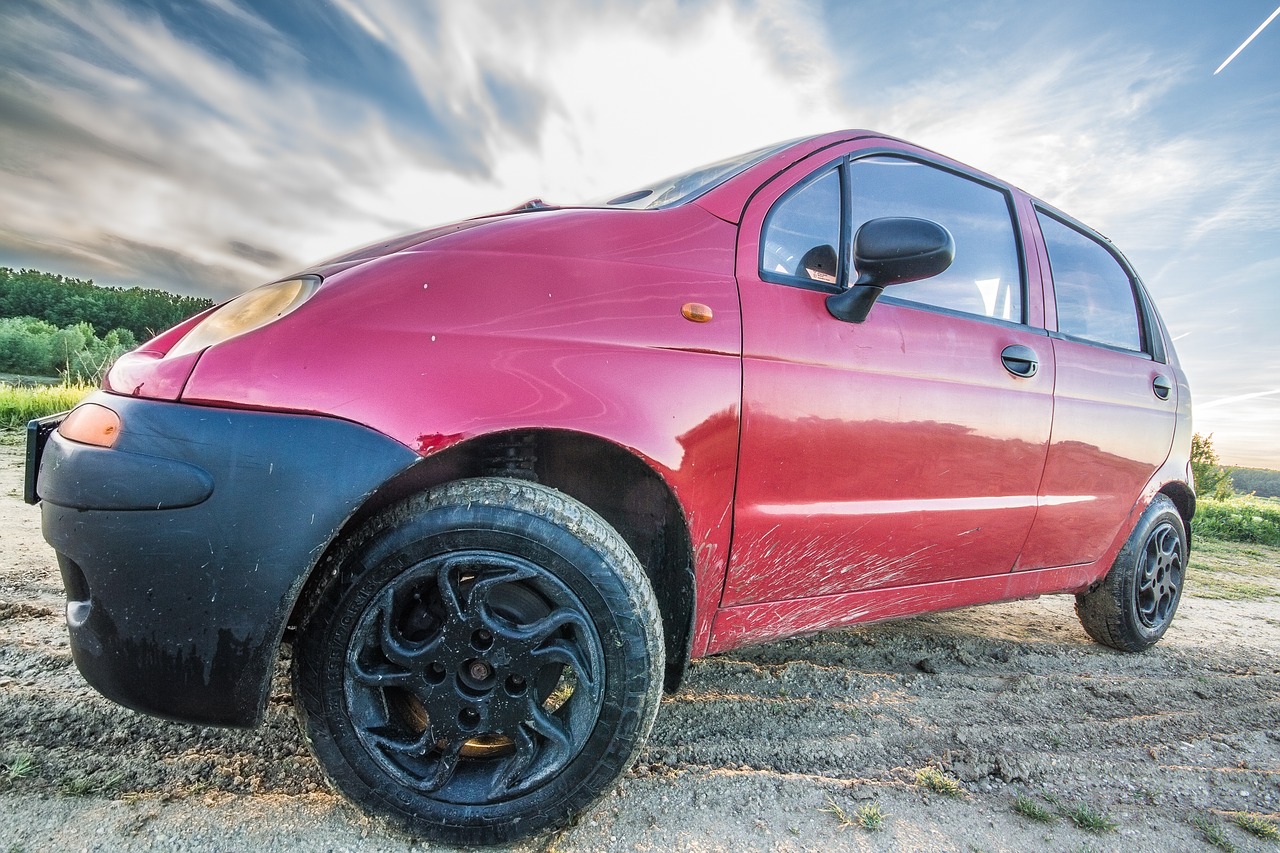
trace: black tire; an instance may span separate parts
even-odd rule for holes
[[[1171,500],[1159,493],[1144,512],[1101,584],[1092,590],[1076,596],[1076,611],[1087,633],[1097,642],[1125,652],[1140,652],[1158,641],[1166,632],[1175,614],[1183,588],[1189,550],[1184,522]]]
[[[658,609],[646,574],[621,537],[590,509],[556,491],[530,482],[491,478],[457,481],[409,499],[369,521],[327,562],[328,575],[297,635],[293,668],[295,704],[311,749],[335,787],[364,809],[412,835],[454,844],[477,845],[510,841],[562,826],[607,791],[632,764],[657,715],[664,667],[664,645]]]

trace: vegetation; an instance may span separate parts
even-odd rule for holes
[[[828,797],[827,806],[819,810],[835,816],[841,830],[855,826],[870,831],[877,831],[883,827],[885,815],[878,804],[873,803],[860,806],[852,815],[833,798]]]
[[[113,329],[100,339],[91,324],[81,323],[61,329],[45,321],[29,317],[0,318],[0,370],[49,377],[60,375],[67,382],[98,384],[109,367],[118,356],[136,347],[137,341],[128,329]]]
[[[125,775],[119,772],[108,775],[103,772],[89,774],[89,776],[71,776],[64,778],[59,788],[59,792],[67,796],[78,797],[96,795],[111,795],[115,794]]]
[[[834,815],[839,823],[839,827],[841,830],[857,825],[856,819],[852,816],[832,797],[828,797],[826,806],[818,810]]]
[[[29,420],[69,409],[93,390],[96,386],[85,384],[68,384],[33,386],[18,386],[0,383],[0,428],[11,428],[24,426]]]
[[[1207,843],[1227,853],[1233,853],[1237,849],[1227,836],[1224,827],[1218,822],[1204,815],[1192,815],[1188,821],[1199,830]]]
[[[28,269],[18,271],[0,266],[0,317],[24,317],[37,319],[60,329],[88,323],[100,332],[117,329],[127,330],[135,341],[141,342],[199,312],[211,307],[213,301],[203,298],[189,297],[135,287],[129,289],[96,286],[91,282]]]
[[[1234,489],[1238,492],[1245,494],[1252,494],[1259,497],[1280,498],[1280,471],[1254,468],[1233,468],[1231,474]]]
[[[963,795],[963,790],[958,780],[945,774],[939,770],[933,767],[926,766],[918,770],[915,775],[915,783],[919,786],[943,795],[953,797],[959,797]]]
[[[859,826],[864,829],[870,831],[879,831],[883,826],[885,816],[880,806],[875,803],[870,803],[859,807],[856,813],[856,819]]]
[[[1065,810],[1061,813],[1074,822],[1077,827],[1094,832],[1110,832],[1116,830],[1118,823],[1105,814],[1095,811],[1086,804],[1081,804]]]
[[[1233,493],[1231,473],[1222,467],[1212,444],[1212,434],[1204,437],[1197,433],[1192,436],[1191,462],[1196,491],[1201,498],[1211,497],[1218,499],[1229,498]]]
[[[1058,817],[1057,813],[1028,796],[1020,794],[1015,797],[1013,804],[1013,808],[1016,813],[1036,822],[1047,823],[1055,823]]]
[[[35,769],[33,757],[29,754],[19,754],[10,762],[0,766],[5,772],[10,783],[30,777],[34,772]]]
[[[173,295],[157,290],[106,288],[84,281],[33,270],[22,270],[0,267],[0,371],[38,377],[61,377],[63,382],[98,384],[116,358],[146,340],[212,305],[211,300]]]
[[[1264,840],[1280,841],[1280,828],[1273,822],[1259,815],[1248,812],[1239,812],[1232,815],[1232,820],[1236,825],[1257,837]]]
[[[1228,541],[1275,546],[1280,546],[1280,501],[1249,496],[1237,496],[1227,499],[1199,500],[1193,523],[1193,531],[1198,536]]]
[[[1188,568],[1186,592],[1200,598],[1240,601],[1260,601],[1280,597],[1280,548],[1262,545],[1245,545],[1199,536],[1192,551]]]

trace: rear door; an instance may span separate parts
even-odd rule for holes
[[[1049,323],[1057,367],[1056,406],[1039,512],[1017,568],[1030,569],[1095,562],[1115,538],[1150,478],[1170,454],[1175,427],[1178,389],[1153,308],[1134,272],[1109,243],[1080,224],[1044,207],[1034,210],[1043,240],[1046,288]]]
[[[729,606],[1010,572],[1034,519],[1051,424],[1054,353],[1043,327],[1039,288],[1030,288],[1008,189],[909,147],[861,142],[813,155],[761,188],[743,217],[737,262],[744,335],[743,419],[732,553],[722,604]],[[850,239],[861,223],[880,216],[914,216],[938,221],[951,231],[958,249],[951,270],[931,280],[888,288],[862,324],[842,322],[829,315],[824,301],[848,280]],[[1005,362],[1010,353],[1037,363],[1032,375],[1017,375]],[[1009,365],[1028,373],[1027,364],[1013,359]]]

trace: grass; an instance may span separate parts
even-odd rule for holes
[[[113,793],[123,779],[123,773],[117,773],[105,778],[93,775],[81,777],[69,777],[63,780],[59,790],[63,795],[77,797]]]
[[[860,806],[852,815],[832,798],[828,797],[826,806],[819,811],[835,815],[841,830],[851,827],[859,827],[868,831],[879,831],[883,826],[885,816],[879,804],[872,803]]]
[[[857,822],[860,827],[868,831],[879,831],[883,826],[885,816],[880,806],[875,803],[864,805],[858,808],[856,815]]]
[[[24,426],[29,420],[69,409],[96,388],[92,386],[71,384],[24,386],[0,383],[0,427],[11,428]]]
[[[9,782],[12,783],[30,777],[35,772],[35,765],[32,756],[28,754],[19,754],[9,763],[3,766]]]
[[[1118,826],[1117,822],[1104,813],[1095,811],[1085,804],[1081,804],[1074,807],[1063,810],[1061,814],[1071,820],[1075,825],[1081,829],[1097,833],[1114,831]]]
[[[933,767],[923,767],[916,771],[915,778],[916,785],[949,797],[961,797],[964,792],[958,780],[945,774]]]
[[[1029,797],[1020,794],[1015,797],[1013,804],[1013,808],[1016,813],[1036,822],[1047,823],[1056,823],[1059,814]]]
[[[1238,495],[1225,500],[1205,498],[1198,501],[1192,528],[1196,536],[1227,541],[1266,545],[1280,547],[1280,501],[1264,498]]]
[[[1280,597],[1280,547],[1252,545],[1243,548],[1240,544],[1199,537],[1194,540],[1188,571],[1187,593],[1196,597],[1240,601],[1256,601]]]
[[[820,809],[820,811],[834,815],[839,823],[840,830],[850,827],[856,826],[856,820],[838,803],[832,797],[828,797],[826,806]]]
[[[1263,840],[1280,841],[1280,830],[1274,822],[1254,813],[1246,812],[1240,812],[1232,814],[1232,821],[1238,826],[1246,831]]]
[[[1189,818],[1190,823],[1200,831],[1202,836],[1207,843],[1227,853],[1234,853],[1237,849],[1226,835],[1223,826],[1215,820],[1203,815],[1194,815]]]

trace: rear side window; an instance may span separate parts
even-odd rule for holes
[[[1113,347],[1137,351],[1143,351],[1141,329],[1133,284],[1127,271],[1107,248],[1095,239],[1037,210],[1038,219],[1048,252],[1056,299],[1059,333]]]
[[[1023,290],[1020,257],[1009,199],[1005,192],[952,172],[912,160],[886,156],[872,156],[851,162],[849,188],[853,235],[864,222],[881,217],[912,217],[931,220],[944,226],[952,235],[957,250],[951,268],[933,278],[894,286],[886,290],[885,296],[1012,322],[1023,322]]]

